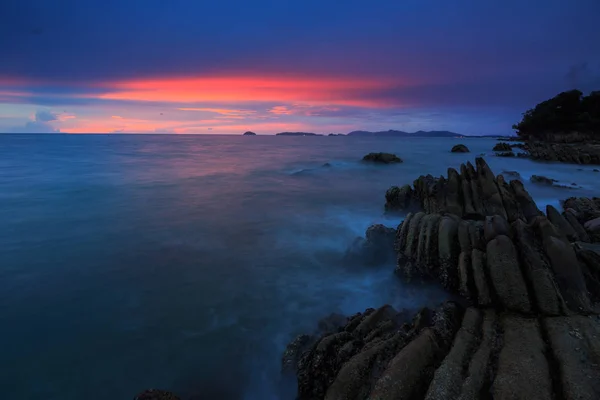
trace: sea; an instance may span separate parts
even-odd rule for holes
[[[334,312],[349,315],[389,303],[398,309],[416,310],[442,302],[449,296],[433,284],[407,284],[393,274],[394,265],[348,267],[345,255],[351,243],[375,222],[396,228],[404,216],[384,214],[385,192],[390,186],[410,183],[422,174],[445,175],[447,170],[483,155],[494,172],[518,171],[540,209],[568,197],[599,195],[600,175],[589,166],[536,162],[522,158],[503,158],[493,155],[494,139],[460,138],[311,137],[184,135],[51,135],[0,135],[0,366],[0,386],[2,399],[45,400],[82,400],[131,399],[144,388],[172,389],[184,399],[255,400],[294,399],[295,383],[281,375],[281,356],[286,344],[298,334],[314,332],[318,320]],[[405,161],[400,165],[374,165],[361,162],[363,154],[382,151],[395,153]],[[529,182],[531,175],[544,175],[572,188],[543,187]],[[471,153],[450,153],[451,146],[462,143],[470,147]]]

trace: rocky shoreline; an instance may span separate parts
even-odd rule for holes
[[[462,165],[459,172],[450,168],[447,177],[422,176],[410,187],[396,188],[386,194],[386,209],[413,209],[396,230],[394,247],[397,257],[396,274],[407,280],[434,280],[459,297],[458,301],[445,303],[435,310],[424,309],[411,318],[387,305],[349,317],[335,329],[316,335],[304,335],[291,342],[284,355],[284,371],[295,371],[298,381],[298,399],[379,399],[561,399],[600,399],[600,232],[598,225],[600,214],[600,199],[570,198],[564,201],[564,213],[550,206],[543,215],[519,181],[506,182],[502,175],[495,176],[482,158],[477,158],[475,167],[469,163]]]
[[[377,224],[369,228],[365,238],[353,244],[347,253],[348,260],[359,260],[362,265],[382,264],[391,257],[396,260],[396,276],[406,281],[429,281],[443,286],[454,300],[445,302],[435,309],[424,308],[416,313],[386,305],[347,317],[334,314],[316,324],[314,332],[298,336],[288,344],[282,358],[282,374],[297,377],[297,400],[488,399],[546,399],[567,400],[600,398],[600,198],[569,198],[563,201],[563,212],[549,206],[541,212],[519,179],[507,182],[503,175],[495,176],[483,158],[476,158],[475,166],[468,162],[440,177],[421,176],[411,185],[390,188],[386,194],[386,210],[408,212],[405,219],[396,229]],[[138,394],[136,400],[178,400],[174,394],[157,389]]]

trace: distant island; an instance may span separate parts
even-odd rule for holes
[[[326,136],[364,136],[389,137],[461,137],[465,136],[458,133],[447,131],[419,131],[412,133],[396,130],[390,130],[386,131],[378,131],[374,132],[368,131],[353,131],[347,134],[340,134],[331,133]],[[322,134],[303,132],[282,132],[275,135],[278,136],[325,136]]]
[[[312,133],[302,132],[280,132],[282,133],[277,133],[276,136],[324,136],[321,134]]]
[[[387,131],[379,131],[375,132],[365,131],[355,131],[348,133],[348,136],[367,136],[390,137],[462,137],[463,135],[454,132],[446,131],[422,131],[422,130],[412,133],[396,130],[389,130]]]
[[[243,132],[243,136],[256,136],[257,134],[253,132],[249,131],[248,131],[244,133]]]

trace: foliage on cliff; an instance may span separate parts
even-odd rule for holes
[[[527,138],[547,139],[548,135],[578,133],[600,138],[600,91],[594,91],[585,97],[580,90],[572,90],[563,92],[552,98],[542,102],[524,113],[521,122],[512,126],[519,136]]]

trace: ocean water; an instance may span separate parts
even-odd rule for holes
[[[437,286],[406,285],[393,276],[393,266],[348,268],[342,257],[352,241],[374,222],[396,227],[403,217],[383,215],[384,193],[389,186],[409,183],[422,174],[439,175],[483,153],[494,172],[518,171],[526,182],[532,174],[542,174],[568,185],[576,182],[578,189],[561,189],[525,184],[540,207],[557,204],[561,198],[599,194],[600,174],[576,165],[537,163],[526,159],[493,157],[493,139],[410,139],[396,138],[126,135],[0,135],[0,344],[0,385],[4,399],[59,400],[129,399],[144,388],[162,388],[205,399],[291,399],[294,395],[293,382],[280,380],[280,356],[287,342],[299,333],[312,332],[318,319],[334,312],[349,314],[386,304],[413,309],[437,304],[447,297]],[[369,151],[392,151],[404,159],[404,164],[383,166],[362,164],[360,158]],[[466,143],[472,153],[452,154],[448,150],[458,142]]]

